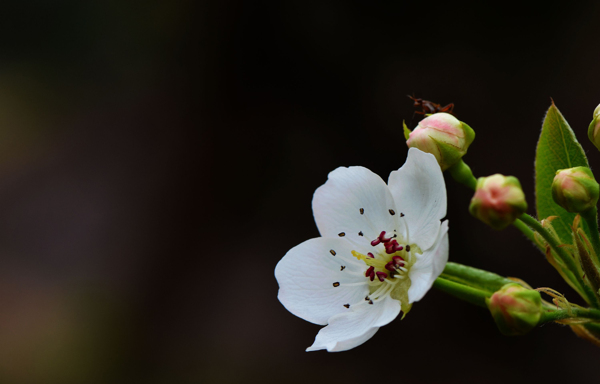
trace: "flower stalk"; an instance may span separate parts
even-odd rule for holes
[[[583,308],[576,307],[568,309],[550,310],[545,310],[542,314],[542,316],[538,325],[541,325],[546,323],[560,321],[578,319],[583,319],[596,320],[600,321],[600,310],[591,308]]]
[[[473,190],[476,190],[477,180],[473,174],[470,167],[464,162],[465,161],[461,159],[447,170],[450,172],[450,173],[454,180],[464,185]]]
[[[469,303],[484,308],[489,308],[485,301],[490,299],[493,294],[508,284],[513,284],[517,281],[509,279],[488,271],[483,270],[452,262],[448,262],[443,272],[435,281],[433,286],[437,289]],[[585,308],[573,305],[569,305],[568,309],[556,309],[546,303],[537,326],[552,322],[559,322],[564,324],[571,323],[585,323],[587,327],[595,321],[600,321],[600,310],[593,308]]]
[[[435,280],[434,287],[455,297],[481,307],[487,308],[486,299],[488,299],[498,290],[503,286],[515,282],[494,273],[460,264],[449,261],[440,276]]]
[[[588,303],[596,308],[600,308],[600,302],[595,294],[585,283],[579,273],[579,269],[576,264],[572,256],[567,253],[564,247],[559,244],[557,239],[534,218],[527,214],[522,214],[521,219],[522,221],[536,232],[541,235],[551,249],[559,258],[562,263],[566,268],[565,275],[569,277],[569,281],[571,282],[574,289],[577,290],[584,299]]]
[[[438,277],[435,281],[433,287],[449,294],[459,299],[481,307],[486,308],[486,298],[490,297],[490,293],[466,285],[449,280],[443,277]]]
[[[597,208],[595,207],[587,211],[580,214],[586,224],[589,230],[590,235],[590,241],[594,249],[594,251],[597,257],[597,260],[600,264],[600,239],[597,215]]]

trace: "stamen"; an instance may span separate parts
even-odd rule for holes
[[[372,281],[373,281],[375,276],[374,267],[372,266],[370,267],[369,267],[365,273],[365,277],[369,277],[371,282]]]
[[[373,300],[369,300],[369,302],[368,303],[372,305],[373,304]]]
[[[397,265],[403,265],[405,260],[400,256],[394,256],[393,258],[392,256],[392,261]]]
[[[331,255],[336,256],[336,252],[332,249],[330,251]]]
[[[386,231],[382,231],[378,237],[374,240],[371,243],[372,246],[375,246],[383,242],[384,244],[390,241],[392,239],[390,238],[385,238]]]
[[[345,266],[341,266],[340,272],[341,271],[342,271],[347,267]]]
[[[410,245],[407,245],[406,247],[406,251],[409,252],[410,252]]]
[[[362,231],[359,231],[358,235],[360,236],[364,236]]]
[[[364,208],[360,208],[359,210],[361,215],[364,214]]]
[[[400,216],[400,217],[404,217],[405,216],[401,211]]]
[[[382,282],[386,279],[388,275],[386,274],[388,273],[382,272],[376,272],[377,278]]]
[[[374,253],[369,253],[371,252],[367,253],[367,254],[370,258],[374,258],[376,257],[372,254]]]
[[[384,244],[386,251],[387,254],[394,254],[395,252],[403,250],[403,247],[399,245],[397,241],[396,240],[393,240],[389,241]]]
[[[340,237],[344,237],[345,236],[345,232],[342,232],[337,235]]]
[[[390,270],[388,271],[394,272],[396,269],[395,263],[393,262],[389,262],[385,265],[385,269]]]
[[[375,303],[385,298],[392,290],[395,285],[396,284],[382,284],[380,289],[378,289],[376,293],[371,294],[372,299]]]
[[[389,209],[389,213],[392,215],[395,215],[395,211],[393,209]]]
[[[350,304],[345,304],[343,305],[345,308],[349,308],[350,306]]]
[[[338,282],[334,282],[333,285],[333,287],[339,287],[340,285],[340,283]]]

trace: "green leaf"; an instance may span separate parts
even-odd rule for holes
[[[403,121],[403,127],[405,139],[408,140],[410,135],[411,131],[407,126],[405,123],[405,121]]]
[[[537,216],[539,220],[552,216],[559,216],[552,224],[563,244],[568,244],[572,243],[571,226],[576,214],[568,212],[554,202],[551,190],[551,185],[557,170],[581,166],[589,167],[588,161],[582,148],[569,125],[553,102],[544,119],[542,130],[537,146],[535,163],[536,199]]]

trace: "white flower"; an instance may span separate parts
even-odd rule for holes
[[[327,182],[316,190],[312,203],[315,220],[322,237],[308,240],[291,249],[276,266],[275,275],[280,287],[278,297],[281,303],[293,314],[310,322],[326,326],[320,330],[313,344],[306,351],[325,349],[331,352],[351,349],[363,343],[374,335],[380,327],[389,323],[402,311],[406,314],[414,302],[421,299],[444,269],[448,256],[448,221],[440,222],[446,214],[446,191],[441,169],[433,156],[411,147],[405,164],[389,176],[389,186],[378,176],[364,167],[341,167],[330,173]]]

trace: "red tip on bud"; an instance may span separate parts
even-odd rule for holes
[[[585,212],[595,207],[598,201],[600,193],[599,185],[595,180],[593,174],[589,168],[585,167],[575,167],[557,171],[552,184],[552,195],[555,202],[569,212],[580,213]]]
[[[466,124],[461,122],[450,114],[441,112],[431,115],[419,122],[418,126],[410,133],[407,142],[408,147],[414,147],[426,152],[434,155],[443,171],[447,169],[459,161],[466,153],[469,146],[475,138],[475,132]]]
[[[511,283],[504,286],[492,295],[487,301],[488,307],[500,331],[506,335],[521,335],[527,333],[537,325],[542,315],[542,307],[541,296],[539,292],[534,290],[528,289],[516,283]]]
[[[504,228],[511,224],[527,210],[527,205],[523,191],[519,182],[515,177],[497,174],[492,176],[479,178],[477,184],[475,194],[471,201],[469,209],[470,213],[493,228],[499,230]]]

